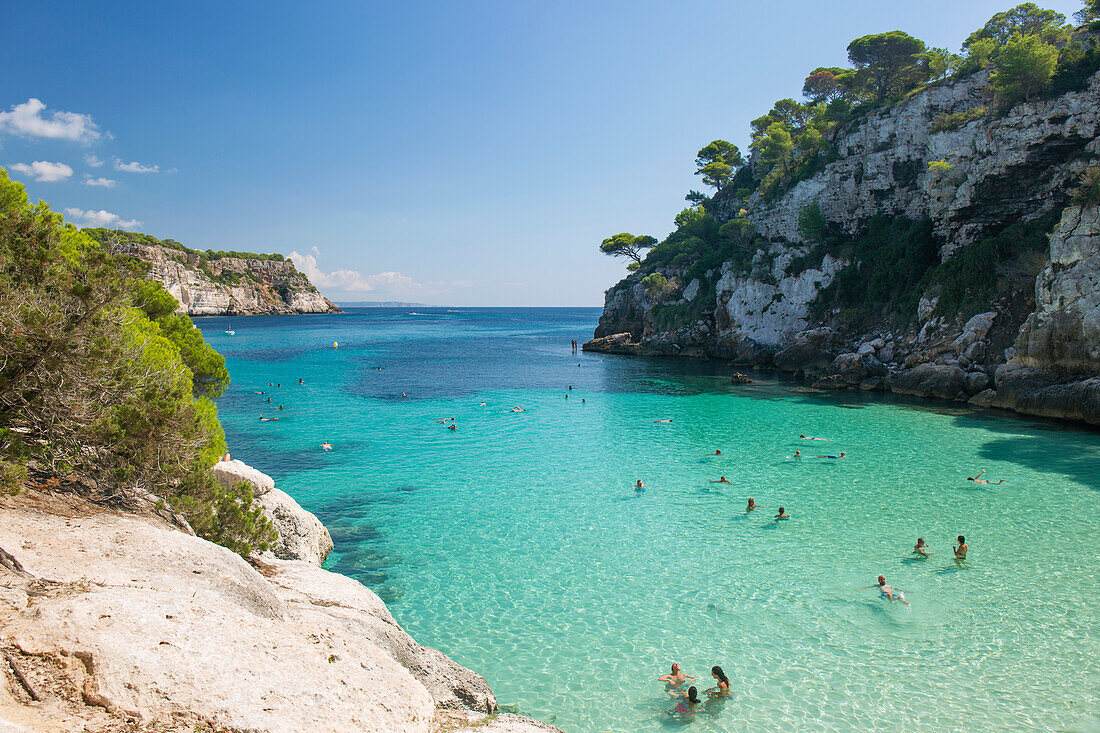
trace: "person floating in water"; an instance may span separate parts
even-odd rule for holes
[[[283,410],[284,408],[284,407],[281,403],[278,407],[278,410]]]
[[[453,431],[457,430],[457,427],[455,423],[451,423],[448,427],[448,429]]]
[[[671,673],[659,677],[658,680],[666,683],[668,693],[676,697],[681,693],[680,686],[689,679],[694,681],[696,677],[682,673],[680,664],[672,663]]]
[[[582,404],[586,404],[586,398],[582,398]]]
[[[778,521],[783,520],[788,520],[790,517],[785,511],[784,507],[780,506],[774,520]]]
[[[485,402],[481,402],[480,401],[479,406],[485,406],[488,404]]]
[[[706,692],[710,697],[725,698],[730,696],[730,684],[729,680],[723,671],[721,667],[716,665],[712,667],[711,672],[712,676],[717,680],[716,686],[707,690]]]
[[[635,492],[644,492],[646,489],[641,479],[638,479],[635,488]]]
[[[920,557],[925,558],[929,557],[932,553],[928,552],[927,546],[923,538],[918,538],[913,550],[913,554],[919,555]]]
[[[847,456],[845,452],[841,451],[839,455],[826,455],[814,456],[814,458],[839,459],[843,459]]]
[[[979,478],[987,471],[983,469],[982,471],[978,473],[975,477],[967,477],[967,480],[976,482],[977,483],[996,485],[1000,484],[1005,482],[1005,479],[1001,479],[998,481],[992,481]]]
[[[755,503],[754,498],[750,497],[747,504],[746,512],[751,512],[757,508]]]
[[[403,391],[401,395],[403,398],[407,397],[407,394],[404,392]]]
[[[254,394],[263,395],[267,393],[263,391],[254,391]]]
[[[273,399],[271,397],[267,397],[266,401],[270,403],[271,402],[273,402]]]
[[[323,451],[329,451],[333,449],[333,445],[326,441],[319,446]]]
[[[797,460],[801,460],[801,452],[797,448],[795,454],[791,457]]]
[[[894,588],[886,582],[885,575],[879,575],[877,579],[876,585],[864,587],[857,590],[865,590],[875,588],[879,590],[882,598],[885,598],[891,601],[899,601],[906,605],[911,605],[905,598],[904,592]]]
[[[731,484],[731,482],[727,480],[727,478],[723,475],[717,480],[709,480],[709,484],[710,483]]]
[[[656,420],[650,422],[654,423],[671,423],[673,419],[664,419],[660,420]]]
[[[825,439],[816,437],[808,436],[802,433],[800,436],[801,439],[828,442],[830,442],[830,439]]]
[[[526,412],[525,411],[524,409],[518,406],[514,406],[511,411],[511,412],[516,413]]]
[[[716,449],[713,455],[722,455],[722,451],[720,449]]]
[[[261,413],[259,420],[262,421],[276,421],[278,420],[277,416],[276,418],[265,418]]]
[[[954,556],[957,563],[965,562],[967,556],[968,548],[965,538],[962,534],[957,537],[958,545],[953,547]]]
[[[300,385],[304,385],[304,382],[302,378],[299,378],[298,380],[298,384]]]

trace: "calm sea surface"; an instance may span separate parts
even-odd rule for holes
[[[232,319],[233,337],[224,318],[199,319],[204,335],[227,359],[233,382],[219,403],[232,454],[266,472],[329,527],[337,546],[326,566],[371,586],[415,639],[484,674],[503,703],[574,733],[661,731],[686,727],[698,731],[1040,730],[1100,732],[1100,434],[952,407],[853,394],[819,395],[765,378],[745,387],[729,385],[728,364],[571,354],[568,341],[590,339],[599,309],[357,309],[345,315]],[[675,660],[709,688],[711,665],[721,665],[732,682],[733,697],[684,721],[664,714],[675,705],[656,680]],[[880,573],[905,592],[911,607],[883,600],[869,587]],[[964,533],[971,551],[966,567],[954,564],[951,543]],[[922,561],[910,555],[917,536],[925,537],[935,555]],[[998,486],[966,481],[983,468]],[[779,504],[786,507],[790,521],[771,521]],[[439,421],[453,416],[458,429],[449,431]],[[632,487],[640,477],[649,489],[637,495]],[[762,509],[745,514],[750,495]],[[844,451],[847,459],[813,458]],[[800,440],[803,432],[831,442]]]

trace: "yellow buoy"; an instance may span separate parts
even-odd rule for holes
[[[338,348],[338,342],[333,342],[333,348]]]

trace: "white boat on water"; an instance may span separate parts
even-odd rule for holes
[[[231,329],[231,323],[229,323],[228,325],[227,323],[227,328],[224,332],[225,334],[230,335],[235,335],[235,331]]]

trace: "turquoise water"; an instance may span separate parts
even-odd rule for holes
[[[223,335],[226,319],[200,319],[205,336],[226,356],[234,382],[219,404],[232,453],[264,470],[330,527],[337,546],[327,565],[374,588],[412,636],[485,675],[502,703],[576,733],[611,731],[918,730],[1100,730],[1100,434],[1040,422],[859,394],[817,395],[774,380],[732,387],[726,364],[570,354],[569,339],[587,340],[599,315],[596,309],[422,311],[368,309],[345,315],[233,319],[236,336]],[[709,668],[719,663],[732,681],[733,698],[684,722],[663,715],[673,704],[656,680],[674,660],[710,687]],[[880,572],[908,595],[909,607],[882,600],[869,586]],[[971,555],[965,568],[952,561],[952,542],[966,534]],[[923,561],[909,555],[917,536],[925,537],[935,555]],[[983,468],[1003,485],[982,485],[964,480]],[[793,518],[780,524],[770,520],[781,503]],[[843,462],[809,457],[846,450]],[[458,430],[448,431],[437,420],[455,416]],[[799,433],[830,438],[831,442],[800,441]],[[649,490],[637,496],[631,486],[641,477]],[[749,495],[762,509],[745,515]],[[707,483],[724,474],[733,485]],[[258,422],[261,411],[279,422]]]

